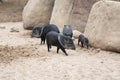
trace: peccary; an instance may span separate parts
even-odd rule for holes
[[[50,25],[43,26],[41,27],[37,26],[32,29],[32,32],[31,37],[34,37],[41,38],[41,45],[43,41],[45,45],[46,34],[51,31],[54,31],[60,33],[60,32],[56,25],[52,24],[48,24]]]
[[[63,35],[61,35],[61,34],[54,31],[50,31],[46,36],[46,40],[47,44],[48,52],[51,51],[48,49],[50,49],[52,45],[57,47],[57,54],[59,52],[59,48],[60,49],[64,52],[67,57],[68,55],[65,50],[66,49],[71,49],[75,50],[75,46],[72,39]]]
[[[44,27],[35,26],[32,30],[31,38],[32,37],[40,38],[41,31],[43,28]]]
[[[84,47],[86,45],[88,49],[89,45],[89,42],[88,37],[87,39],[84,35],[80,34],[82,35],[79,35],[78,40],[78,46],[80,41],[81,42],[81,46]]]
[[[64,25],[63,31],[63,35],[67,36],[72,38],[73,34],[73,33],[72,29],[70,25]]]
[[[54,32],[60,33],[60,32],[57,26],[53,24],[48,24],[50,25],[47,25],[41,29],[41,34],[40,35],[41,41],[41,45],[43,41],[44,43],[45,45],[45,41],[47,33],[51,31],[56,31]]]

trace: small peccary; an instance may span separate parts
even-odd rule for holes
[[[70,25],[64,25],[63,31],[63,35],[67,36],[72,38],[73,34],[73,33],[72,29]]]
[[[35,26],[32,30],[31,38],[32,37],[40,38],[41,32],[43,28],[44,27]]]
[[[81,43],[81,45],[82,47],[87,46],[88,49],[89,45],[89,42],[88,37],[87,39],[84,35],[80,34],[82,35],[79,35],[78,40],[78,46],[80,41]]]
[[[61,34],[54,31],[50,31],[46,36],[46,40],[48,49],[48,52],[50,51],[49,48],[50,49],[52,45],[57,47],[57,54],[59,52],[59,48],[60,49],[64,52],[67,57],[68,55],[65,50],[66,49],[71,49],[75,50],[75,46],[72,39],[63,35],[61,35]]]

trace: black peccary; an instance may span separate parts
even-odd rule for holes
[[[42,28],[40,36],[41,40],[41,45],[43,41],[44,43],[45,45],[45,41],[47,33],[51,31],[56,31],[54,32],[60,33],[60,32],[57,26],[53,24],[48,24],[50,25],[47,25]]]
[[[50,49],[52,45],[57,47],[57,54],[59,52],[59,48],[60,49],[64,52],[67,57],[68,55],[65,50],[66,49],[71,49],[75,50],[75,46],[72,39],[63,35],[61,35],[61,34],[54,31],[50,31],[46,36],[46,40],[48,49],[48,52],[50,51],[49,48]]]
[[[81,42],[81,46],[84,47],[86,45],[88,49],[89,45],[89,42],[88,37],[87,39],[84,35],[80,34],[82,35],[79,35],[78,40],[78,46],[80,41]]]
[[[67,36],[72,38],[73,34],[73,33],[72,29],[70,25],[64,25],[63,31],[63,35]]]
[[[41,32],[43,28],[44,27],[36,26],[32,29],[32,32],[31,37],[33,37],[40,38]]]
[[[50,25],[43,26],[39,27],[41,26],[35,26],[32,30],[31,38],[32,37],[42,38],[41,39],[41,45],[43,41],[45,44],[46,35],[48,32],[53,31],[60,33],[58,32],[60,32],[56,25],[52,24],[48,24]]]

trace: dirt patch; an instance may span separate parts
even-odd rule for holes
[[[0,29],[0,75],[0,80],[48,80],[49,77],[49,80],[120,80],[120,68],[119,70],[120,64],[120,54],[119,54],[112,52],[103,51],[99,49],[89,48],[91,49],[82,48],[79,46],[77,46],[77,40],[74,41],[77,48],[76,50],[66,50],[69,56],[65,56],[65,54],[60,50],[59,54],[56,53],[56,47],[52,47],[51,52],[48,52],[47,50],[47,46],[45,45],[40,45],[40,39],[36,38],[31,38],[27,32],[26,30],[25,34],[27,35],[23,35],[24,30],[21,22],[16,22],[18,23],[1,23],[0,26],[4,26],[5,28]],[[15,27],[19,28],[20,31],[18,32],[10,32],[11,27]]]

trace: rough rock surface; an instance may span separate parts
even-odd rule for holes
[[[54,24],[58,25],[58,26],[63,28],[65,24],[66,25],[69,24],[69,19],[72,8],[74,1],[75,0],[55,0],[55,2],[52,14],[50,23],[54,23]]]
[[[120,10],[119,6],[120,8],[120,4],[119,2],[111,1],[100,1],[96,3],[93,7],[90,14],[88,21],[87,26],[85,30],[86,37],[87,35],[89,39],[91,44],[96,47],[98,47],[102,49],[114,51],[120,52]]]
[[[54,3],[54,0],[29,0],[23,11],[23,25],[25,29],[31,29],[36,25],[44,25],[49,24],[50,20],[53,7]]]
[[[11,22],[12,21],[13,22],[22,21],[22,12],[24,7],[28,0],[2,0],[3,2],[2,4],[0,1],[0,22]]]
[[[62,27],[66,24],[70,24],[74,27],[73,28],[78,30],[82,32],[84,32],[84,31],[86,24],[89,14],[90,11],[92,6],[95,2],[100,1],[98,0],[56,0],[55,3],[54,8],[52,14],[51,20],[50,23],[53,23],[59,26],[60,27]]]

